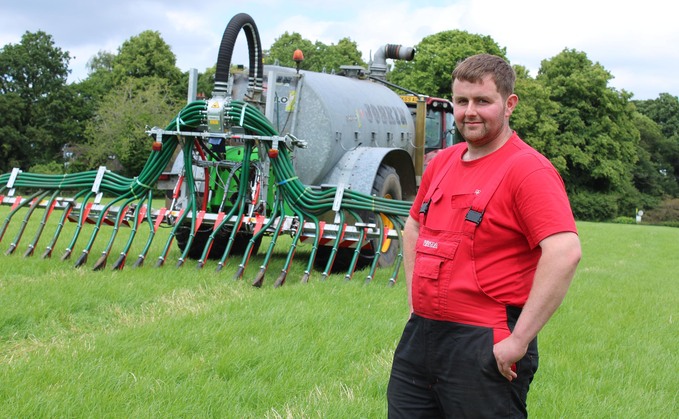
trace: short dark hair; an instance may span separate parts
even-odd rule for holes
[[[468,57],[457,65],[452,74],[452,81],[456,79],[474,83],[481,81],[485,76],[490,74],[497,87],[498,92],[505,98],[509,97],[513,93],[516,76],[514,70],[508,62],[501,57],[489,54],[479,54]]]

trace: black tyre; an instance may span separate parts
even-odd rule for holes
[[[394,168],[383,164],[380,167],[376,176],[373,186],[372,194],[379,197],[398,200],[402,200],[402,190],[399,176]],[[385,239],[382,244],[381,253],[378,263],[378,267],[385,267],[393,265],[399,252],[399,244],[397,240]],[[372,259],[375,255],[376,248],[379,242],[376,238],[371,241],[371,249],[367,253],[364,248],[364,258],[368,258],[367,263],[372,263]],[[385,228],[393,228],[393,224],[387,217],[382,217],[382,223]],[[375,222],[376,213],[370,213],[367,217],[369,222]]]
[[[402,200],[402,190],[399,175],[393,167],[383,164],[379,168],[374,180],[372,191],[372,195],[384,198]],[[393,265],[399,252],[399,244],[396,240],[384,239],[378,263],[379,268]],[[339,248],[332,266],[332,273],[339,273],[348,269],[354,254],[354,248]],[[356,269],[361,269],[371,265],[376,255],[375,250],[380,241],[376,239],[371,239],[366,247],[362,249],[358,259]],[[323,270],[327,265],[332,250],[330,246],[321,246],[318,250],[314,265],[316,269]],[[369,212],[361,212],[360,216],[364,222],[377,223],[376,214]],[[388,228],[394,227],[391,221],[384,216],[381,223]]]

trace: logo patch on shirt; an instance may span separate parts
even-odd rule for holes
[[[423,241],[423,246],[428,248],[437,249],[438,247],[438,242],[434,241],[426,240]]]

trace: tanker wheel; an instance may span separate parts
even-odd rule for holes
[[[373,186],[372,194],[376,196],[389,199],[402,200],[402,190],[399,176],[394,168],[390,166],[382,164],[378,170]],[[387,267],[393,265],[398,255],[399,249],[399,244],[397,240],[385,238],[382,244],[380,257],[378,263],[378,267]],[[375,256],[375,250],[379,242],[378,238],[370,240],[371,248],[362,250],[362,259],[366,259],[366,263],[372,263],[372,260]],[[379,215],[382,219],[382,224],[385,229],[394,229],[394,224],[385,215]],[[376,214],[371,213],[368,217],[368,221],[373,222],[375,221]]]
[[[399,176],[393,167],[383,164],[379,168],[375,177],[371,193],[375,196],[390,199],[402,200],[402,190]],[[399,252],[399,245],[397,241],[389,239],[385,239],[382,244],[381,254],[378,263],[378,267],[387,267],[393,265]],[[339,248],[332,267],[332,273],[339,273],[347,270],[350,265],[354,252],[354,248]],[[371,239],[361,252],[355,269],[362,269],[372,264],[375,256],[375,248],[379,243],[379,239]],[[314,264],[317,269],[323,270],[327,264],[331,250],[331,246],[320,246]],[[376,222],[376,214],[361,210],[360,215],[363,221],[369,223]],[[394,228],[393,224],[387,217],[381,216],[384,228]]]
[[[205,229],[199,229],[196,233],[186,257],[197,260],[201,258],[210,235],[212,232],[212,227]],[[212,243],[212,247],[207,259],[216,260],[220,260],[226,248],[231,231],[221,228]],[[231,248],[230,255],[243,255],[246,248],[252,235],[248,233],[238,232],[235,237]],[[190,226],[182,226],[177,229],[175,238],[178,246],[183,254],[189,238],[190,230]],[[261,243],[261,236],[254,244],[252,250],[252,255],[256,254]]]

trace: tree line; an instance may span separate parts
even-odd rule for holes
[[[0,172],[7,172],[16,167],[26,171],[48,173],[78,172],[104,165],[130,177],[138,174],[150,153],[152,140],[144,133],[148,127],[165,125],[185,103],[189,75],[176,67],[176,57],[158,31],[146,31],[125,41],[116,52],[100,51],[88,61],[88,78],[76,83],[67,83],[71,55],[56,45],[50,34],[25,32],[18,44],[6,44],[0,51]],[[521,100],[512,118],[512,126],[524,140],[546,155],[555,165],[563,177],[576,217],[582,220],[610,220],[620,216],[633,217],[637,209],[653,209],[679,198],[679,99],[665,92],[650,100],[633,100],[633,93],[608,86],[613,76],[602,66],[589,60],[585,52],[565,48],[556,56],[543,60],[536,76],[532,77],[524,66],[513,64],[517,74],[516,91]],[[427,36],[416,47],[415,61],[395,61],[386,77],[392,83],[426,95],[450,98],[450,75],[456,63],[470,55],[483,52],[506,57],[506,50],[489,37],[451,29]],[[356,43],[347,37],[329,45],[304,39],[300,34],[285,32],[264,53],[264,62],[294,67],[293,51],[300,48],[305,56],[300,68],[315,71],[338,72],[342,64],[366,66]],[[209,97],[213,87],[215,66],[199,73],[198,90]]]

